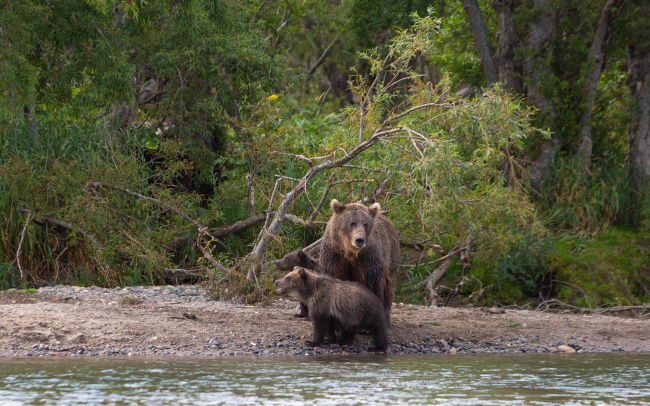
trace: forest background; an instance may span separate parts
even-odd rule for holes
[[[273,296],[272,281],[279,276],[271,261],[300,246],[318,256],[318,242],[329,215],[329,200],[380,204],[399,232],[403,257],[397,277],[397,300],[415,303],[452,304],[514,304],[597,307],[646,305],[650,299],[650,4],[642,0],[430,0],[252,1],[218,0],[154,1],[132,0],[4,0],[0,7],[0,289],[55,284],[115,286],[203,281],[217,298],[236,297],[252,303]]]

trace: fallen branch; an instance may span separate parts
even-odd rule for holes
[[[151,197],[145,196],[139,193],[131,191],[128,189],[123,188],[104,183],[105,182],[88,182],[87,187],[90,191],[98,190],[105,187],[120,191],[124,193],[155,204],[161,207],[178,215],[190,223],[198,228],[203,226],[197,222],[181,211],[177,208],[167,203],[157,199]]]
[[[446,298],[444,304],[443,302],[443,306],[447,306],[451,299],[459,294],[463,288],[465,283],[469,280],[466,276],[461,276],[461,278],[454,289],[452,290]]]
[[[20,274],[20,280],[24,280],[24,272],[20,261],[20,257],[22,253],[22,248],[26,233],[27,227],[31,219],[31,212],[27,211],[27,217],[25,221],[25,224],[21,232],[20,239],[16,253],[16,260],[17,264]]]
[[[252,265],[247,275],[247,280],[255,279],[257,274],[260,270],[268,239],[275,236],[287,216],[287,211],[294,200],[304,192],[308,183],[315,175],[324,170],[339,167],[355,158],[364,151],[370,148],[387,136],[403,131],[402,127],[388,130],[383,130],[379,127],[372,136],[367,140],[359,144],[340,158],[326,161],[316,166],[309,166],[307,171],[299,181],[284,197],[270,225],[261,234],[258,241],[249,255],[252,260]]]
[[[211,254],[205,250],[202,244],[203,235],[207,233],[207,228],[201,227],[198,231],[197,239],[196,244],[199,249],[203,254],[204,258],[210,262],[214,266],[221,271],[225,273],[229,273],[229,269],[225,267],[215,260]]]
[[[444,261],[442,265],[441,265],[429,275],[426,279],[419,283],[410,290],[417,291],[428,285],[431,279],[435,279],[433,282],[434,285],[444,274],[454,256],[466,248],[466,247],[459,248],[453,247],[448,254],[444,256],[433,261],[428,262],[424,265],[429,265],[440,262]],[[442,273],[438,275],[438,271],[442,270]]]
[[[95,194],[95,191],[105,187],[120,191],[124,193],[135,197],[155,204],[180,216],[198,229],[204,228],[204,227],[186,214],[182,212],[177,208],[169,204],[158,199],[142,195],[142,194],[128,190],[129,189],[122,188],[101,182],[89,182],[86,186],[91,193]],[[217,236],[213,235],[209,230],[205,232],[212,237],[222,248],[227,249],[227,247],[220,241],[219,241]]]
[[[46,216],[40,216],[38,217],[33,217],[32,220],[35,223],[39,225],[47,225],[59,227],[68,230],[76,232],[80,234],[87,239],[96,245],[101,249],[105,247],[91,234],[85,230],[70,223],[65,221],[56,219]],[[31,214],[31,211],[27,209],[21,208],[19,212],[28,214],[28,218]]]
[[[543,312],[550,311],[558,311],[558,308],[578,313],[587,314],[594,314],[617,313],[628,311],[641,311],[643,312],[650,311],[650,305],[621,306],[586,308],[568,304],[557,299],[548,299],[539,304],[535,310]]]
[[[170,274],[181,274],[198,278],[202,279],[206,278],[206,276],[192,271],[191,270],[181,269],[164,269],[164,272]]]
[[[304,251],[310,254],[313,254],[313,251],[320,246],[322,242],[322,238],[320,238],[308,246],[303,248],[303,252]]]

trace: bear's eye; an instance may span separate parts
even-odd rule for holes
[[[352,227],[356,227],[356,223],[354,222],[352,222],[351,225]]]
[[[364,223],[363,225],[365,229],[366,228],[367,230],[368,226],[368,223]]]

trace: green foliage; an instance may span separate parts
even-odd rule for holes
[[[498,89],[487,91],[481,98],[472,100],[454,98],[446,81],[437,86],[426,83],[409,71],[409,62],[415,53],[431,50],[435,45],[434,36],[439,26],[437,19],[416,19],[413,29],[397,32],[384,57],[374,50],[363,55],[373,74],[409,78],[402,87],[357,77],[354,82],[354,90],[359,99],[366,100],[364,106],[345,108],[336,127],[322,127],[330,133],[321,135],[321,150],[305,151],[300,139],[284,138],[292,143],[291,152],[306,156],[338,156],[382,131],[387,131],[386,141],[363,152],[353,164],[343,168],[337,167],[315,177],[310,183],[307,193],[294,200],[291,213],[307,218],[320,194],[329,192],[327,199],[335,197],[344,201],[363,201],[368,198],[380,200],[402,235],[417,236],[417,240],[434,241],[447,248],[465,244],[469,239],[476,247],[475,260],[491,268],[499,258],[525,236],[531,238],[540,237],[545,231],[535,216],[533,205],[527,200],[515,175],[521,168],[515,155],[527,137],[542,136],[541,132],[530,126],[529,121],[534,111]],[[284,179],[294,178],[305,170],[303,165],[295,167],[290,156],[261,153],[255,160],[271,162]],[[273,130],[294,133],[284,126],[268,126],[279,120],[264,116],[265,120],[253,121],[247,128],[256,128],[272,151],[276,148]],[[277,207],[281,195],[288,192],[292,186],[290,182],[277,182],[268,176],[257,176],[260,184],[277,191],[269,207]],[[370,197],[381,185],[387,190],[378,196]],[[504,165],[512,175],[504,178]],[[326,220],[330,213],[323,213],[318,217]]]
[[[567,303],[589,307],[639,304],[650,300],[650,293],[647,288],[650,283],[650,274],[648,270],[648,262],[650,258],[649,242],[647,234],[619,228],[609,228],[608,230],[592,238],[566,238],[556,244],[555,254],[550,257],[549,262],[557,298]]]
[[[606,229],[609,225],[614,223],[626,196],[630,194],[626,170],[623,165],[613,165],[609,163],[617,161],[606,161],[594,166],[589,174],[585,176],[580,161],[576,159],[561,159],[554,166],[550,176],[544,179],[539,196],[538,206],[545,223],[551,228],[557,231],[571,231],[580,234],[593,233]]]
[[[265,42],[250,25],[250,9],[237,3],[196,0],[177,4],[173,2],[119,2],[110,6],[102,1],[65,0],[53,2],[9,2],[2,6],[2,62],[7,69],[1,69],[3,91],[0,100],[0,112],[19,118],[24,106],[38,106],[39,119],[74,124],[99,124],[106,118],[122,127],[125,121],[138,120],[137,126],[155,126],[165,121],[165,126],[174,128],[176,137],[189,138],[199,133],[204,141],[219,145],[226,118],[235,119],[248,100],[255,100],[260,90],[274,88],[279,84],[278,66],[264,50]],[[154,84],[145,93],[144,83]],[[25,84],[13,88],[15,83]]]
[[[650,232],[650,184],[645,189],[643,196],[641,196],[642,207],[640,211],[641,220],[642,228],[645,232]]]
[[[436,38],[438,45],[438,51],[427,55],[436,72],[440,75],[449,77],[452,83],[456,85],[468,85],[477,89],[484,86],[485,80],[480,60],[476,54],[473,36],[463,8],[458,4],[452,5],[446,2],[447,6],[438,14],[442,21],[439,34]],[[483,2],[479,2],[487,25],[494,30],[494,19],[490,7],[484,7]]]
[[[149,168],[143,165],[137,152],[113,143],[105,132],[93,132],[92,128],[68,127],[62,130],[42,125],[40,143],[33,145],[19,143],[25,134],[19,131],[16,136],[4,135],[12,147],[5,150],[9,154],[0,156],[0,208],[4,233],[1,241],[0,262],[11,263],[2,280],[16,282],[16,253],[23,238],[21,261],[26,281],[88,285],[143,284],[161,283],[163,269],[172,267],[164,246],[175,238],[188,235],[189,223],[170,212],[169,207],[197,218],[216,218],[210,209],[201,207],[199,197],[174,185],[173,179],[183,168],[173,164],[157,176],[151,176]],[[178,144],[166,143],[160,147],[171,157],[179,156]],[[127,191],[133,191],[143,196],[159,199],[164,205],[136,197]],[[92,186],[97,181],[102,187]]]
[[[355,0],[352,5],[350,11],[350,22],[354,38],[361,49],[365,49],[380,46],[386,44],[393,36],[395,30],[404,29],[409,27],[414,23],[413,13],[418,13],[421,17],[429,14],[428,9],[431,5],[437,3],[430,0],[410,0],[406,1],[388,0],[377,1],[365,0]]]
[[[540,292],[547,272],[547,260],[553,249],[552,241],[546,236],[533,235],[529,236],[524,235],[521,240],[517,241],[504,256],[498,258],[492,272],[492,281],[494,285],[487,295],[488,302],[493,300],[503,304],[507,304],[535,299]]]
[[[439,265],[433,243],[447,253],[454,247],[473,246],[472,266],[453,262],[443,281],[449,287],[468,276],[464,294],[484,288],[486,302],[519,303],[537,295],[552,273],[559,298],[578,304],[633,303],[647,296],[646,256],[615,247],[616,238],[638,248],[642,237],[615,229],[588,240],[563,240],[553,250],[550,231],[580,236],[598,234],[618,223],[639,219],[650,230],[650,196],[630,196],[625,165],[628,92],[624,60],[625,24],[615,27],[612,56],[601,78],[593,119],[594,163],[589,172],[570,158],[561,158],[532,201],[523,179],[525,160],[549,133],[534,127],[535,122],[562,138],[562,155],[571,156],[579,122],[584,62],[600,8],[584,2],[550,2],[545,5],[558,13],[557,33],[540,59],[550,69],[540,76],[521,77],[525,85],[540,80],[540,91],[556,105],[552,115],[529,107],[536,101],[505,93],[498,87],[477,91],[475,99],[455,97],[459,85],[480,89],[485,80],[463,8],[457,2],[439,1],[261,1],[241,2],[197,0],[159,2],[79,0],[35,1],[17,0],[0,4],[0,228],[0,289],[32,282],[111,285],[162,283],[165,267],[200,268],[211,276],[215,297],[258,301],[271,296],[277,273],[268,261],[318,240],[330,214],[326,204],[332,197],[346,201],[380,202],[405,241],[425,246],[416,266],[398,275],[400,300],[424,302],[423,292],[410,290]],[[343,157],[380,133],[382,137],[344,166],[334,166],[314,175],[292,201],[288,212],[307,223],[284,222],[266,246],[263,269],[254,280],[247,278],[251,249],[264,237],[274,212],[308,170],[321,163]],[[229,270],[214,270],[196,246],[197,228],[182,215],[212,229],[248,218],[252,214],[268,213],[268,220],[214,241],[206,237],[201,245]],[[515,5],[516,26],[522,39],[537,15],[529,1]],[[496,50],[498,25],[493,3],[479,0],[492,48]],[[539,51],[521,46],[512,63],[519,64]],[[592,251],[618,252],[615,259],[585,256]],[[647,23],[627,14],[641,30]],[[177,251],[167,245],[182,240]]]

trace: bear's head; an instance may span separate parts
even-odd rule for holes
[[[380,211],[380,205],[375,203],[368,207],[359,203],[341,204],[338,200],[334,199],[329,203],[334,215],[330,220],[338,238],[340,238],[348,252],[357,252],[367,246],[375,220]]]
[[[293,271],[289,273],[283,278],[276,280],[274,283],[276,287],[276,291],[279,293],[298,300],[305,296],[309,290],[309,280],[314,277],[312,273],[304,268],[296,266]]]
[[[310,256],[303,250],[299,248],[287,254],[283,258],[273,261],[276,268],[280,270],[287,271],[294,269],[297,266],[306,268],[310,269],[314,269],[318,264],[316,260]]]

